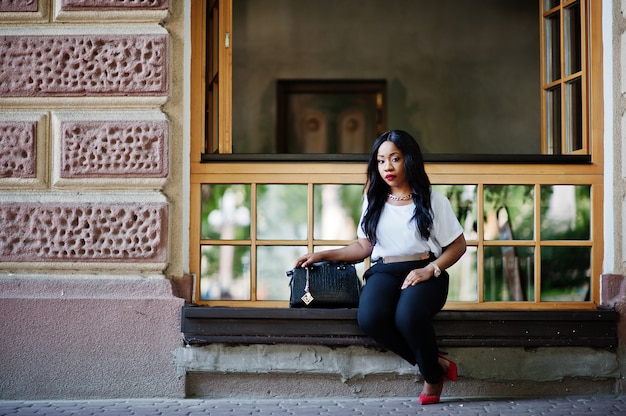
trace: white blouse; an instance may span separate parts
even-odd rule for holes
[[[431,191],[431,205],[433,216],[433,223],[429,240],[427,241],[422,238],[412,218],[415,204],[399,205],[385,204],[377,228],[377,242],[374,246],[371,257],[374,262],[385,256],[403,256],[432,251],[438,258],[442,252],[442,248],[447,246],[463,233],[463,228],[456,217],[448,199],[441,194]],[[362,212],[357,231],[358,238],[367,238],[362,228],[363,217],[367,206],[367,197],[363,202]]]

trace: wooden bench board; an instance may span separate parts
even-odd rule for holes
[[[618,344],[617,327],[618,313],[612,310],[496,311],[460,311],[444,310],[435,317],[434,324],[439,344],[443,347],[550,347],[568,346],[614,349]],[[359,345],[364,346],[377,346],[375,342],[362,332],[356,321],[357,309],[309,309],[204,307],[184,305],[181,315],[181,329],[186,343],[196,345],[216,343],[237,344],[299,344],[339,346]]]

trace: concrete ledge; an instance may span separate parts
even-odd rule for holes
[[[213,345],[201,347],[182,347],[176,351],[179,374],[186,374],[186,397],[409,397],[418,394],[421,389],[422,379],[417,369],[391,353],[364,347],[335,347],[280,345],[242,345],[238,346]],[[619,380],[619,365],[615,352],[586,348],[559,348],[530,349],[518,348],[460,348],[447,350],[459,367],[459,383],[446,383],[446,394],[460,397],[483,396],[526,396],[567,394],[613,393]]]

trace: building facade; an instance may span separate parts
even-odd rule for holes
[[[397,358],[367,344],[283,342],[237,338],[236,342],[191,342],[181,327],[181,311],[193,304],[196,309],[256,307],[260,305],[223,299],[213,304],[200,294],[201,245],[221,245],[200,232],[198,209],[202,185],[247,182],[311,183],[361,183],[359,162],[317,161],[313,168],[287,161],[199,161],[212,145],[197,114],[204,114],[207,97],[198,98],[198,90],[210,91],[204,68],[198,73],[198,62],[207,62],[210,23],[198,21],[198,9],[207,17],[215,3],[222,14],[225,2],[186,0],[0,0],[0,331],[0,399],[221,396],[414,395],[418,372]],[[489,345],[451,344],[448,351],[459,361],[461,381],[445,390],[452,395],[525,395],[557,393],[624,392],[626,325],[626,248],[624,228],[626,221],[626,173],[622,162],[626,149],[626,99],[624,37],[626,30],[626,1],[598,0],[589,19],[595,19],[588,37],[602,46],[594,75],[600,79],[589,98],[594,132],[589,176],[594,210],[599,217],[589,244],[593,252],[590,298],[585,304],[534,305],[536,311],[565,311],[576,321],[576,310],[616,310],[620,319],[613,319],[614,341],[607,349],[578,339],[570,345],[533,344]],[[559,175],[563,167],[543,162],[529,165],[513,183],[534,183],[540,174]],[[457,183],[466,171],[434,162],[427,166],[436,183]],[[474,178],[506,172],[506,162],[473,164]],[[520,304],[469,308],[456,303],[447,309],[519,311],[527,308]],[[232,89],[230,76],[219,78],[221,92]],[[234,112],[248,103],[228,99],[228,108]],[[262,308],[284,309],[283,301],[271,301]],[[281,236],[258,246],[286,245]],[[232,138],[218,137],[213,144],[222,149]],[[219,17],[226,28],[232,17]],[[486,244],[478,237],[476,247]],[[215,105],[225,111],[222,100]]]

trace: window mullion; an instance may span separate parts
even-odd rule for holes
[[[588,102],[589,98],[588,77],[589,66],[587,62],[588,56],[589,41],[588,36],[588,12],[586,2],[585,0],[581,0],[581,54],[581,74],[582,96],[582,147],[583,153],[590,154],[589,133],[589,106]]]
[[[314,183],[308,183],[307,186],[307,248],[308,252],[314,252],[314,247],[313,243],[314,239],[314,209],[315,205],[314,200]]]
[[[219,0],[220,5],[219,10],[219,40],[218,44],[219,52],[219,75],[220,73],[218,98],[219,106],[218,118],[219,144],[219,153],[226,154],[232,153],[232,0]]]
[[[477,203],[478,207],[477,220],[477,261],[478,265],[477,269],[477,282],[478,288],[477,299],[478,303],[484,303],[484,227],[484,221],[485,217],[484,210],[484,183],[477,183]]]
[[[535,248],[534,259],[535,257],[534,266],[534,303],[541,303],[541,223],[541,184],[535,184],[534,191],[534,234]]]
[[[257,272],[257,251],[258,247],[257,240],[257,222],[258,214],[257,210],[258,208],[257,201],[258,183],[251,183],[250,188],[250,247],[250,301],[257,301],[257,283],[258,279]]]
[[[565,8],[562,3],[559,8],[559,18],[560,42],[559,46],[560,50],[560,91],[561,101],[560,112],[561,134],[560,140],[561,154],[568,154],[568,140],[567,133],[569,130],[567,125],[568,121],[567,113],[569,104],[567,98],[566,65],[566,58],[567,60],[565,44],[566,46],[565,15]]]

